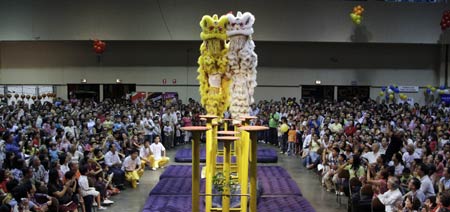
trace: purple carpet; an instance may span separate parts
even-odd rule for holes
[[[143,208],[143,212],[188,212],[192,211],[192,202],[191,204],[192,199],[190,195],[172,195],[168,196],[162,195],[152,195],[150,196],[149,196]],[[200,204],[200,211],[205,211],[204,208],[204,204]]]
[[[258,203],[257,210],[259,212],[311,212],[315,212],[315,210],[308,201],[304,198],[300,196],[284,196],[282,197],[262,197]]]
[[[278,160],[278,158],[276,150],[272,149],[258,149],[257,152],[257,162],[262,163],[276,163]],[[186,149],[181,149],[176,152],[175,158],[175,162],[185,163],[189,163],[192,162],[192,150],[189,148],[184,148]],[[200,162],[205,162],[206,160],[206,151],[203,147],[200,151]],[[218,158],[218,162],[222,162],[224,160],[219,157]]]
[[[257,173],[258,179],[262,180],[264,178],[270,179],[279,178],[291,178],[288,172],[283,168],[279,166],[258,166],[257,169]],[[192,177],[192,167],[188,165],[170,165],[170,166],[166,168],[164,172],[160,175],[160,179],[167,178],[188,178]],[[200,169],[201,171],[201,166]]]
[[[155,187],[151,190],[150,195],[191,195],[192,189],[192,178],[164,178],[159,181]],[[205,188],[205,180],[201,178],[200,183],[200,192],[204,194]]]
[[[165,170],[160,176],[160,179],[167,178],[191,178],[192,176],[192,166],[188,165],[169,165]],[[200,173],[201,171],[201,166],[200,168]]]
[[[294,180],[290,178],[261,178],[260,182],[262,187],[262,194],[263,196],[268,195],[272,196],[275,195],[297,195],[301,196],[302,194],[299,188]]]
[[[266,178],[270,179],[283,178],[291,178],[288,172],[283,168],[279,166],[258,166],[257,169],[257,175],[259,179]]]
[[[258,183],[261,188],[262,195],[258,200],[258,212],[290,212],[294,211],[311,212],[315,212],[314,209],[306,199],[301,196],[301,192],[296,183],[290,176],[288,172],[283,168],[278,166],[258,166]],[[152,190],[143,208],[143,212],[183,212],[192,211],[191,198],[191,175],[192,170],[190,166],[176,165],[172,165],[167,168],[160,178],[159,182]],[[204,191],[205,187],[205,182],[202,178],[200,185],[200,192]],[[201,198],[200,211],[204,211],[204,198]]]

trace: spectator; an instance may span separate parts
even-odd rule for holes
[[[153,154],[154,160],[152,166],[152,170],[156,170],[158,168],[164,168],[165,165],[169,162],[169,158],[167,157],[166,156],[166,150],[164,146],[160,143],[160,138],[159,136],[155,136],[154,141],[155,142],[151,144],[150,149]]]
[[[419,178],[420,178],[421,184],[420,190],[424,193],[426,197],[435,196],[435,193],[433,184],[428,174],[429,172],[429,168],[426,164],[422,163],[417,166],[416,171]]]
[[[142,167],[141,166],[141,161],[138,155],[138,151],[134,148],[130,153],[130,155],[125,158],[123,164],[122,168],[125,172],[125,174],[126,180],[130,182],[132,186],[132,188],[136,188],[140,178],[141,178],[144,172],[144,168]]]
[[[387,187],[388,187],[388,191],[384,193],[377,196],[377,198],[385,207],[385,211],[387,212],[391,212],[395,211],[395,206],[397,202],[402,202],[402,194],[399,189],[399,182],[397,178],[393,177],[388,180]]]
[[[88,171],[88,167],[86,165],[81,167],[80,166],[79,172],[80,170],[80,176],[78,180],[78,184],[80,188],[82,197],[91,196],[93,196],[95,199],[99,207],[97,208],[100,210],[106,210],[107,208],[101,206],[101,200],[100,193],[93,187],[89,187],[89,184],[87,175]]]
[[[106,154],[104,158],[105,158],[105,163],[106,165],[109,169],[109,173],[114,173],[113,181],[115,185],[120,186],[118,187],[123,187],[124,182],[125,178],[125,172],[121,169],[122,165],[122,162],[117,151],[116,150],[116,145],[110,145],[109,151]]]

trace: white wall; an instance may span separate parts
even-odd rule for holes
[[[187,69],[186,67],[63,67],[61,68],[22,68],[16,69],[8,68],[2,69],[0,84],[57,84],[57,90],[58,96],[66,97],[67,93],[65,84],[70,83],[80,83],[81,78],[86,78],[89,83],[114,83],[117,78],[122,79],[122,83],[137,83],[136,91],[164,91],[179,92],[181,99],[186,100],[190,97],[195,99],[199,98],[196,76],[196,67],[191,67]],[[258,82],[259,86],[255,92],[255,99],[279,99],[280,95],[289,96],[300,96],[300,85],[313,85],[316,80],[321,80],[322,85],[350,85],[354,80],[358,85],[379,86],[384,86],[392,84],[405,85],[425,86],[429,84],[437,86],[439,83],[439,75],[435,70],[429,69],[420,70],[416,69],[391,70],[385,69],[380,70],[376,69],[368,69],[364,70],[356,69],[322,69],[286,68],[260,67],[258,70]],[[371,97],[374,98],[378,95],[380,88],[375,88],[371,90]],[[177,80],[176,85],[172,85],[172,78]],[[419,93],[415,99],[421,100],[420,95],[423,93]],[[167,85],[163,85],[162,80],[167,79]]]
[[[0,0],[0,40],[86,40],[97,38],[108,40],[199,40],[199,21],[204,14],[224,14],[230,11],[250,11],[256,15],[255,32],[255,39],[269,41],[356,42],[401,43],[437,43],[440,38],[441,30],[438,24],[444,9],[448,8],[448,4],[389,3],[379,1],[358,2],[337,0],[283,0],[282,2],[275,0],[256,1],[252,0],[228,1],[180,0],[166,0],[162,1],[150,0],[82,0],[72,1],[50,0]],[[356,30],[349,17],[350,10],[359,3],[365,8],[363,26]]]
[[[110,42],[100,64],[91,48],[91,42],[0,42],[0,84],[42,84],[55,85],[58,96],[67,98],[67,83],[80,83],[84,77],[90,83],[114,83],[118,77],[124,83],[137,83],[137,91],[171,91],[178,92],[183,101],[190,97],[199,100],[196,63],[198,42]],[[276,43],[260,42],[256,49],[259,58],[258,77],[259,87],[256,88],[255,99],[279,99],[280,95],[300,97],[301,93],[301,85],[313,85],[317,79],[322,81],[322,85],[350,85],[354,83],[358,85],[376,87],[371,89],[371,97],[375,98],[378,94],[381,86],[385,86],[390,84],[424,86],[429,85],[438,86],[443,83],[444,69],[442,53],[438,45],[375,44],[300,43]],[[421,101],[423,93],[408,94]],[[163,79],[167,79],[167,85],[162,84]],[[176,85],[172,85],[173,78],[177,81]]]

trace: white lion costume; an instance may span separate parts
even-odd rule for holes
[[[257,85],[256,80],[257,55],[254,51],[255,46],[252,38],[253,30],[253,26],[255,19],[251,13],[247,12],[244,13],[238,12],[236,16],[232,14],[228,14],[227,36],[229,37],[228,62],[229,72],[227,73],[231,75],[232,81],[230,88],[231,98],[231,103],[229,109],[233,119],[233,123],[237,124],[241,122],[241,118],[248,115],[250,106],[254,101],[253,97],[254,89]]]

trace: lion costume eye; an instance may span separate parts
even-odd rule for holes
[[[209,29],[211,31],[215,28],[212,26],[210,26]]]

